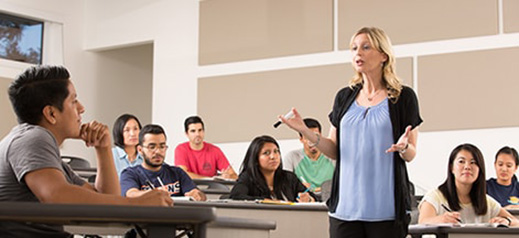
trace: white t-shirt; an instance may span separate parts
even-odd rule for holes
[[[465,204],[461,204],[461,210],[459,211],[461,220],[465,223],[488,223],[490,219],[497,216],[501,208],[500,204],[494,199],[490,196],[486,195],[488,209],[486,214],[482,215],[476,215],[471,203]],[[429,191],[423,198],[418,207],[420,209],[421,205],[425,202],[429,203],[435,208],[437,215],[440,215],[446,212],[448,212],[440,205],[443,204],[448,207],[449,207],[447,200],[443,195],[439,189],[434,189],[436,190]]]

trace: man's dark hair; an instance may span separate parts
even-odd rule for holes
[[[139,136],[139,145],[143,146],[143,145],[144,136],[147,134],[151,134],[158,135],[163,134],[165,138],[167,138],[166,134],[164,130],[161,126],[154,124],[147,124],[149,125],[145,125],[140,131]]]
[[[19,123],[39,124],[43,116],[43,109],[50,105],[56,107],[59,111],[63,111],[63,103],[69,94],[68,88],[70,75],[67,69],[62,66],[56,66],[42,65],[28,68],[13,81],[8,90],[10,100]]]
[[[311,129],[312,128],[318,128],[319,133],[321,133],[322,127],[321,129],[321,124],[316,120],[312,118],[306,118],[303,120],[306,126]],[[299,133],[300,138],[303,136],[301,135],[303,134]]]
[[[185,131],[187,134],[190,123],[191,124],[195,124],[200,123],[202,124],[202,129],[205,129],[204,124],[202,120],[199,116],[192,116],[187,118],[186,117],[184,124]]]
[[[131,114],[124,114],[120,116],[119,116],[114,123],[113,130],[112,129],[113,134],[114,144],[119,147],[124,149],[125,148],[123,132],[124,132],[124,128],[126,124],[130,119],[134,119],[137,122],[139,129],[143,129],[142,128],[141,124],[137,117]]]

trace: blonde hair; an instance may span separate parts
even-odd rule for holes
[[[351,39],[350,44],[350,48],[356,36],[361,34],[365,34],[374,48],[375,49],[383,53],[387,56],[387,60],[383,62],[382,71],[382,78],[383,82],[387,88],[388,92],[389,98],[395,103],[398,99],[402,90],[402,82],[396,74],[395,69],[395,59],[394,55],[392,51],[391,44],[390,40],[386,33],[381,29],[374,27],[363,27],[354,34]],[[362,73],[357,72],[350,81],[350,87],[359,84],[363,83]]]

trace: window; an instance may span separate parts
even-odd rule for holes
[[[0,13],[0,58],[16,61],[35,64],[41,64],[42,54],[43,22],[24,18],[10,15],[4,13]]]

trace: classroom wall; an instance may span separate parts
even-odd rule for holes
[[[441,1],[429,2],[408,0],[393,2],[375,0],[361,1],[313,1],[285,2],[263,0],[250,5],[237,0],[200,2],[200,68],[198,94],[198,113],[211,123],[206,136],[209,141],[218,142],[232,160],[235,168],[239,166],[249,141],[256,135],[269,134],[281,140],[284,153],[301,146],[297,139],[297,134],[283,126],[278,129],[271,128],[276,116],[285,113],[291,107],[299,108],[303,116],[317,117],[328,128],[328,117],[335,92],[346,85],[353,74],[348,46],[351,35],[362,26],[377,26],[385,30],[392,39],[397,60],[397,72],[405,84],[414,88],[419,97],[421,114],[424,120],[418,142],[418,156],[409,166],[410,177],[418,186],[419,191],[433,188],[443,181],[446,175],[446,164],[449,153],[457,144],[471,142],[481,148],[486,158],[488,176],[494,176],[493,165],[494,153],[503,145],[518,146],[519,110],[516,93],[519,88],[519,81],[513,79],[519,72],[516,58],[519,54],[519,36],[517,28],[517,1],[501,0],[490,1],[484,0]],[[276,13],[289,7],[292,11],[285,11],[283,16]],[[230,22],[241,22],[232,26]]]
[[[86,110],[82,117],[84,123],[95,119],[106,124],[111,128],[115,119],[122,113],[129,112],[138,116],[143,123],[151,123],[153,62],[153,48],[152,40],[94,51],[87,51],[84,46],[85,18],[85,6],[84,1],[53,0],[47,1],[13,1],[1,0],[0,5],[0,11],[39,19],[56,23],[63,25],[63,55],[57,57],[49,56],[43,57],[51,59],[60,58],[63,62],[49,61],[43,63],[50,64],[64,64],[69,70],[71,74],[71,79],[76,88],[80,102],[85,106]],[[16,62],[0,60],[0,88],[6,90],[12,79],[30,65]],[[95,154],[93,148],[86,148],[83,142],[76,140],[68,140],[62,145],[61,152],[65,155],[76,155],[90,160],[92,166],[96,166]],[[9,131],[12,126],[16,124],[15,117],[8,100],[2,100],[0,107],[3,116],[0,131],[3,135]],[[7,98],[7,94],[2,94],[2,98]],[[49,52],[49,54],[56,54],[56,52]]]
[[[168,143],[173,146],[185,140],[183,129],[183,121],[187,116],[196,114],[197,97],[196,93],[197,87],[198,33],[198,1],[188,0],[178,0],[174,1],[164,0],[145,1],[135,0],[113,0],[109,1],[97,0],[85,1],[85,17],[86,21],[84,28],[86,35],[84,39],[86,51],[97,52],[107,49],[130,46],[137,44],[152,42],[153,46],[151,113],[152,122],[162,125],[168,133]],[[172,164],[174,148],[167,153],[166,161]],[[110,105],[103,108],[110,109]]]
[[[515,61],[519,44],[518,8],[516,0],[471,0],[430,2],[407,0],[395,3],[379,0],[357,2],[341,0],[317,1],[285,1],[265,0],[244,2],[239,0],[180,1],[100,0],[51,0],[43,2],[34,0],[0,0],[0,9],[64,23],[64,64],[70,69],[81,99],[87,108],[84,119],[102,118],[110,126],[117,109],[128,105],[121,101],[106,103],[107,91],[102,88],[110,80],[122,80],[130,74],[116,71],[153,61],[141,71],[142,75],[151,76],[151,95],[141,98],[145,105],[151,97],[151,111],[138,112],[144,117],[151,112],[151,121],[163,125],[168,133],[168,140],[171,147],[185,140],[182,124],[185,117],[199,113],[207,123],[207,140],[218,144],[228,156],[233,167],[237,170],[251,138],[259,134],[271,134],[280,140],[283,154],[300,146],[296,134],[282,126],[275,131],[271,126],[279,114],[283,114],[292,106],[297,106],[303,113],[317,118],[327,127],[326,115],[331,105],[330,97],[351,78],[350,54],[347,48],[350,35],[362,25],[381,26],[392,38],[397,59],[397,73],[418,93],[424,123],[419,137],[417,158],[409,166],[410,177],[420,188],[431,189],[445,178],[445,163],[450,150],[460,143],[473,141],[483,150],[488,168],[492,168],[492,157],[499,147],[506,144],[519,147],[519,123],[516,119],[519,108],[513,93],[519,89]],[[92,156],[93,152],[77,142],[67,142],[63,147],[64,153]],[[126,50],[145,55],[138,62],[124,65],[124,56],[132,57]],[[173,150],[169,150],[166,161],[172,164]],[[10,72],[17,71],[0,63],[0,67]],[[487,169],[488,176],[494,176],[492,169]]]

